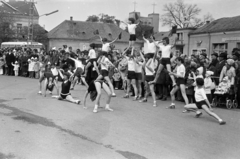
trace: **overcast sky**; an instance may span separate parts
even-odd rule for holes
[[[134,3],[133,5],[134,0],[34,0],[37,1],[36,6],[40,15],[43,14],[48,13],[55,10],[59,10],[59,12],[49,16],[40,17],[40,25],[45,25],[45,29],[49,31],[62,22],[67,19],[68,20],[72,16],[74,20],[85,21],[89,15],[97,15],[100,13],[102,13],[114,16],[118,19],[123,20],[128,19],[128,14],[134,10]],[[223,17],[227,17],[236,16],[240,15],[240,0],[185,0],[186,3],[197,4],[202,11],[200,17],[208,13],[212,14],[215,19]],[[141,16],[147,16],[148,14],[153,12],[153,3],[157,4],[155,8],[155,13],[159,13],[160,15],[164,14],[163,9],[163,5],[170,2],[174,2],[177,0],[135,0],[137,4],[136,5],[136,11],[141,12]],[[160,21],[160,31],[164,31],[168,30],[168,27],[162,27]]]

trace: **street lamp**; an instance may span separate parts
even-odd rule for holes
[[[40,14],[39,18],[43,16],[48,16],[52,14],[56,13],[60,10],[55,10],[55,11],[41,15]],[[33,21],[32,19],[32,24],[31,37],[31,43],[32,45],[33,37]],[[29,41],[30,29],[30,24],[29,22],[28,31],[28,40],[27,45],[29,45]],[[31,16],[33,16],[33,12],[32,15]],[[33,18],[34,17],[32,17],[32,18]]]
[[[48,16],[57,12],[59,11],[57,10],[55,10],[55,11],[41,15],[38,17],[47,16]]]

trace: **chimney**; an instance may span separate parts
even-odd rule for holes
[[[206,21],[206,24],[209,24],[210,22],[211,21]]]
[[[73,19],[72,15],[70,18],[70,21],[74,20]]]

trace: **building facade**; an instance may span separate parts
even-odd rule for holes
[[[17,38],[18,36],[18,34],[20,34],[23,28],[23,27],[27,27],[31,25],[32,24],[39,24],[39,16],[38,12],[34,3],[26,0],[23,1],[19,0],[9,0],[8,2],[2,1],[0,3],[0,13],[5,14],[3,15],[8,16],[11,22],[10,28],[16,30]]]
[[[240,48],[240,16],[235,17],[223,18],[215,20],[212,22],[208,22],[203,26],[199,28],[191,28],[177,29],[177,33],[176,34],[177,38],[176,45],[176,51],[179,51],[189,56],[192,54],[196,54],[205,53],[209,56],[209,58],[212,53],[217,53],[219,54],[223,52],[230,54],[234,48]],[[167,32],[161,32],[155,35],[157,40],[161,40],[162,38],[167,36]],[[170,39],[171,42],[174,39]]]

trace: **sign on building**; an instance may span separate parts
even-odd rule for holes
[[[222,42],[236,41],[240,41],[240,37],[232,37],[228,38],[222,38]]]

